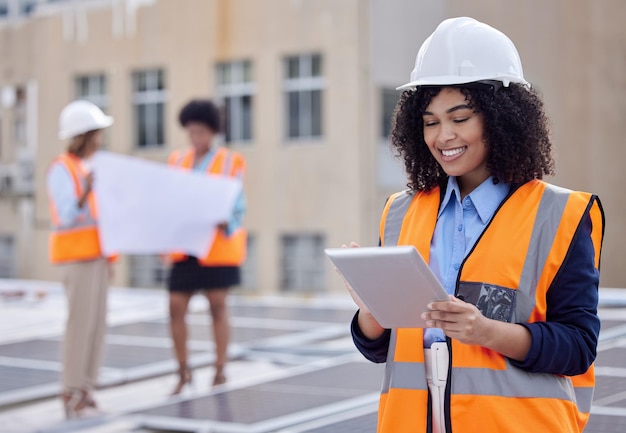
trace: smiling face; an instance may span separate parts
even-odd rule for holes
[[[465,96],[459,89],[446,87],[442,89],[437,95],[433,97],[423,114],[424,132],[424,140],[432,154],[448,176],[456,176],[463,196],[468,194],[490,176],[487,167],[488,149],[484,138],[484,123],[483,116],[472,108]]]

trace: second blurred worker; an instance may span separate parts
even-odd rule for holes
[[[219,224],[214,242],[207,256],[200,258],[177,253],[170,255],[173,263],[168,283],[171,334],[173,339],[176,358],[179,364],[179,381],[172,393],[177,395],[191,379],[191,372],[187,364],[187,329],[185,318],[191,296],[197,291],[202,291],[209,300],[216,354],[214,385],[225,383],[224,367],[227,359],[227,351],[229,336],[229,322],[226,301],[228,288],[240,284],[240,266],[245,259],[247,234],[241,224],[245,209],[245,197],[242,191],[237,201],[230,219]],[[215,135],[219,132],[220,118],[218,108],[209,100],[193,100],[182,108],[179,114],[179,122],[188,134],[190,148],[185,152],[173,151],[168,161],[170,165],[213,175],[221,175],[243,179],[245,168],[245,161],[240,154],[213,145]]]

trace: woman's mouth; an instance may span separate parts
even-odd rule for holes
[[[465,152],[467,148],[467,146],[462,146],[464,147],[460,147],[451,149],[440,149],[440,151],[442,155],[442,159],[447,162],[455,159]]]

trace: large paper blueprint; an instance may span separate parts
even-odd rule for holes
[[[207,254],[215,235],[216,225],[229,220],[233,207],[242,187],[240,180],[219,176],[210,176],[170,167],[163,164],[123,155],[101,151],[93,157],[94,187],[98,209],[101,244],[105,254],[119,253],[134,254],[157,254],[178,251],[201,257]]]

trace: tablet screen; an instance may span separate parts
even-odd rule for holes
[[[425,327],[425,323],[420,314],[426,310],[429,303],[439,300],[444,301],[449,299],[447,293],[413,245],[388,247],[338,248],[325,249],[325,252],[343,277],[359,296],[369,309],[380,325],[386,328],[412,328]]]

